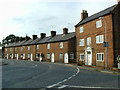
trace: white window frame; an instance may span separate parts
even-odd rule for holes
[[[99,44],[104,42],[104,35],[100,35],[96,36],[96,43]]]
[[[10,48],[10,51],[12,51],[12,48]]]
[[[97,21],[96,22],[96,28],[98,28],[102,27],[102,22],[103,21],[99,20]]]
[[[80,53],[82,54],[79,54],[79,60],[84,61],[85,57],[84,53]],[[84,59],[81,58],[82,55],[84,55]]]
[[[83,27],[84,26],[80,27],[80,33],[83,33]]]
[[[30,58],[30,53],[28,53],[28,58]]]
[[[50,59],[50,53],[47,53],[47,59]]]
[[[17,57],[17,54],[15,54],[15,57]]]
[[[30,46],[28,46],[28,50],[30,50]]]
[[[47,44],[47,49],[50,49],[50,44]]]
[[[96,61],[105,61],[104,60],[104,53],[97,53],[96,54]],[[101,60],[98,60],[98,59],[97,55],[100,54],[101,54]],[[102,59],[102,54],[103,54],[103,60]]]
[[[88,37],[87,40],[87,45],[91,45],[91,37]]]
[[[74,59],[74,53],[70,53],[70,59]]]
[[[37,45],[36,47],[37,51],[39,49],[39,45]]]
[[[23,47],[21,47],[21,52],[23,49]]]
[[[63,59],[63,53],[60,53],[59,55],[59,59]]]
[[[6,50],[7,52],[7,47]]]
[[[80,39],[79,42],[79,46],[84,46],[84,39]]]
[[[15,51],[17,51],[17,48],[15,48]]]
[[[60,48],[63,48],[63,42],[60,42]]]

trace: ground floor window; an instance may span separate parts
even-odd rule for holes
[[[104,53],[96,53],[96,59],[99,61],[103,61],[104,59]]]
[[[79,54],[79,60],[84,60],[84,54]]]
[[[36,54],[36,58],[39,58],[40,54]]]
[[[28,58],[30,58],[30,54],[28,54]]]
[[[63,53],[60,53],[59,56],[60,59],[63,59]]]
[[[17,54],[15,54],[15,57],[17,57]]]
[[[70,59],[74,59],[74,53],[70,53]]]
[[[47,59],[50,59],[50,53],[47,53]]]

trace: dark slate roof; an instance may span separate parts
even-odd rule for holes
[[[33,40],[34,39],[30,39],[21,45],[24,45],[22,46],[29,45],[29,42],[30,44]]]
[[[81,21],[76,25],[74,26],[76,27],[84,24],[95,19],[106,15],[112,13],[110,12],[114,10],[113,9],[118,5],[114,5],[110,7],[95,14],[86,18]]]
[[[17,43],[15,42],[11,43],[8,45],[4,47],[12,47]]]
[[[73,33],[64,34],[60,34],[53,37],[49,36],[50,37],[46,37],[37,42],[37,44],[44,43],[58,42],[61,41],[66,41],[70,39],[75,37],[75,32],[71,32]]]
[[[21,46],[27,41],[25,40],[17,42],[15,45],[12,45],[16,47],[17,46]]]
[[[29,45],[34,45],[35,44],[40,40],[42,40],[40,38],[36,38],[36,39],[29,43]]]

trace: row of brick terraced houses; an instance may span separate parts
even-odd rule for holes
[[[40,38],[37,37],[37,35],[33,35],[33,39],[31,39],[28,37],[25,38],[25,40],[21,40],[17,42],[16,39],[14,43],[12,43],[5,47],[4,52],[4,58],[10,59],[14,59],[36,60],[53,62],[74,63],[78,63],[82,65],[96,66],[105,67],[106,59],[106,55],[105,48],[103,45],[105,41],[105,21],[106,23],[107,37],[107,41],[109,44],[107,54],[107,66],[110,67],[116,67],[117,63],[116,61],[118,56],[120,55],[120,8],[120,3],[119,3],[115,5],[99,12],[93,15],[88,17],[88,14],[86,10],[83,10],[81,14],[81,21],[76,25],[75,26],[75,32],[69,33],[67,28],[63,28],[63,34],[56,35],[56,31],[51,31],[51,36],[46,37],[46,34],[42,32]],[[99,18],[102,17],[102,19]]]

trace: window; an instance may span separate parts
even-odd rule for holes
[[[39,56],[39,54],[36,54],[36,58],[40,57]]]
[[[28,58],[30,58],[30,54],[28,54]]]
[[[47,53],[47,59],[50,59],[50,53]]]
[[[63,42],[60,43],[60,48],[63,48]]]
[[[22,46],[21,48],[21,52],[23,50]]]
[[[12,51],[12,48],[10,48],[10,51]]]
[[[91,45],[91,37],[88,37],[87,40],[87,45]]]
[[[96,59],[99,61],[103,61],[104,59],[104,53],[97,53],[96,55]]]
[[[38,50],[39,49],[39,45],[37,45],[36,49]]]
[[[103,43],[103,35],[98,35],[100,36],[96,36],[96,43]]]
[[[15,54],[15,57],[17,57],[17,54]]]
[[[80,46],[84,46],[84,39],[80,39],[79,44]]]
[[[84,54],[79,54],[79,60],[84,60]]]
[[[70,53],[70,59],[74,59],[74,53]]]
[[[83,27],[80,27],[80,33],[83,33]]]
[[[6,50],[7,52],[7,47]]]
[[[15,51],[17,51],[17,48],[15,48]]]
[[[62,59],[63,59],[63,53],[60,53],[59,58]]]
[[[28,50],[30,50],[30,46],[28,46]]]
[[[102,21],[100,20],[96,22],[96,28],[98,28],[102,27]]]
[[[50,44],[48,44],[47,47],[47,49],[50,49]]]

